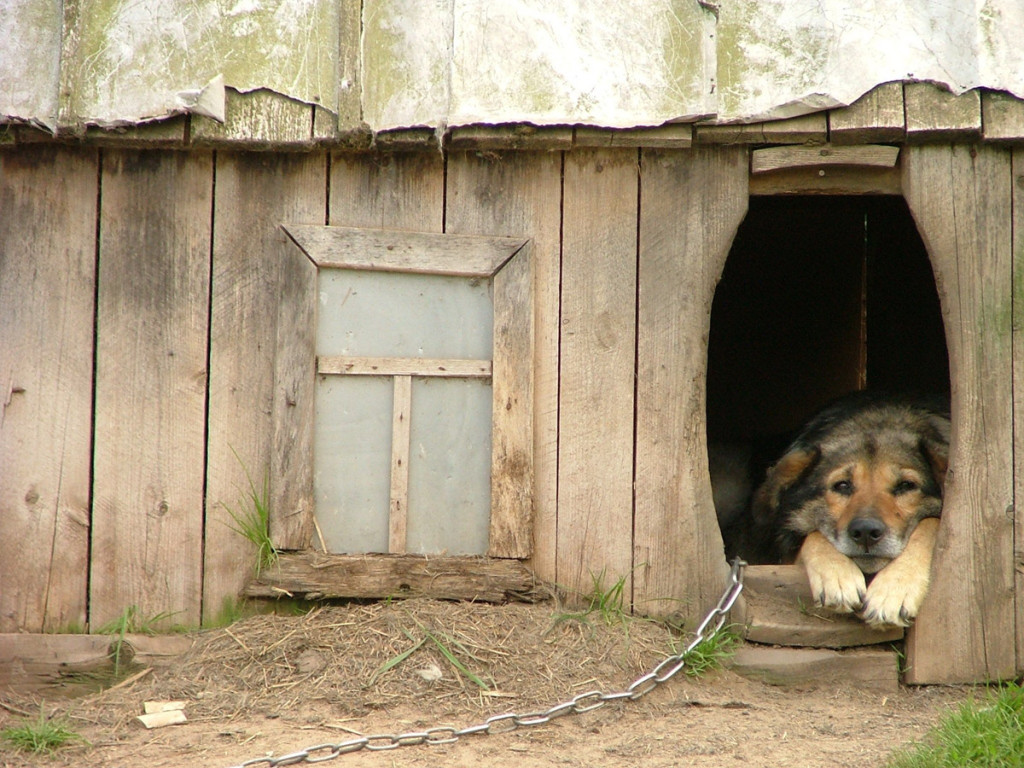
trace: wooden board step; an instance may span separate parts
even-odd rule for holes
[[[854,616],[833,613],[815,608],[803,568],[793,565],[781,566],[747,566],[744,571],[744,606],[738,613],[738,623],[745,628],[744,636],[747,641],[771,645],[819,648],[843,648],[873,645],[900,640],[904,635],[903,628],[873,629]]]
[[[732,658],[731,669],[740,675],[772,685],[804,686],[839,685],[894,693],[899,688],[899,657],[894,650],[878,647],[871,647],[842,650],[814,648],[785,648],[745,645]]]

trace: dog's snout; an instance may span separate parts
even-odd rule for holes
[[[867,549],[881,541],[887,532],[887,527],[882,521],[871,517],[860,517],[853,520],[848,526],[847,531],[850,538],[857,544],[863,546]]]

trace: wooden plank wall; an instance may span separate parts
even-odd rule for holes
[[[747,148],[714,145],[680,149],[597,147],[550,151],[353,154],[325,153],[170,152],[72,147],[20,148],[0,154],[0,385],[3,389],[0,447],[0,631],[38,631],[91,622],[94,628],[133,605],[145,614],[172,612],[171,624],[213,619],[248,579],[253,562],[251,545],[229,529],[225,505],[237,506],[249,485],[280,466],[288,435],[275,435],[277,307],[285,281],[280,223],[332,224],[455,233],[530,236],[535,275],[535,504],[531,563],[539,577],[587,593],[599,578],[606,589],[620,579],[638,609],[697,616],[716,598],[724,568],[705,483],[702,367],[710,302],[721,265],[746,205]],[[934,593],[911,640],[918,680],[979,679],[1013,674],[1024,639],[1023,607],[1014,601],[1015,565],[1024,550],[1020,529],[1013,547],[1013,461],[1021,471],[1011,382],[1024,354],[1009,342],[1014,299],[1020,291],[1021,217],[1019,155],[1002,147],[928,146],[907,148],[903,185],[933,257],[951,333],[958,443],[940,559],[955,566],[936,574]],[[300,503],[286,510],[277,540],[299,548],[310,540]]]

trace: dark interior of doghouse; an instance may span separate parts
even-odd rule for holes
[[[949,397],[948,357],[938,295],[929,258],[903,197],[894,196],[786,196],[751,198],[748,213],[737,232],[715,295],[710,324],[707,381],[707,413],[709,456],[713,475],[736,471],[737,460],[748,470],[752,487],[802,423],[819,408],[839,395],[862,389]]]

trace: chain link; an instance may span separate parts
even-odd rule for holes
[[[587,691],[545,710],[522,714],[508,713],[492,716],[482,723],[459,729],[445,726],[401,734],[378,734],[360,737],[338,743],[326,743],[277,757],[262,757],[246,761],[231,768],[252,768],[258,766],[277,768],[305,763],[327,762],[343,755],[363,750],[380,751],[422,744],[436,745],[453,743],[465,737],[483,734],[494,735],[546,724],[557,718],[572,714],[581,714],[599,709],[610,702],[622,700],[636,701],[667,682],[685,668],[687,659],[698,646],[714,637],[723,627],[729,612],[743,588],[742,577],[743,561],[736,559],[732,565],[728,584],[717,604],[707,615],[695,631],[693,639],[684,650],[661,661],[653,669],[637,678],[624,690],[615,692]]]

